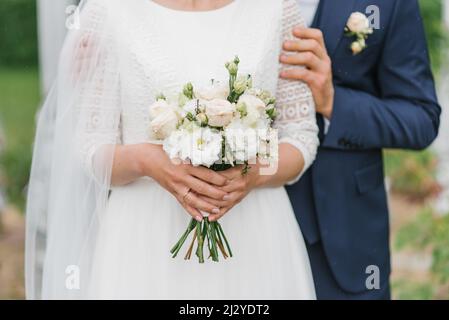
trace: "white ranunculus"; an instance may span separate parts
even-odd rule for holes
[[[159,99],[153,103],[149,108],[149,113],[151,121],[152,120],[159,116],[162,113],[171,107],[167,101],[163,99]]]
[[[349,31],[356,33],[361,33],[366,32],[370,29],[369,22],[368,18],[362,13],[360,12],[355,12],[353,13],[352,13],[348,20],[347,25]]]
[[[159,140],[162,140],[168,137],[172,132],[176,130],[177,125],[179,121],[178,115],[177,114],[172,107],[168,107],[159,113],[150,123],[150,132],[153,137]]]
[[[235,105],[226,100],[222,99],[214,99],[206,102],[205,108],[205,112],[208,118],[208,125],[214,127],[224,127],[229,124],[232,120],[234,116],[235,110]]]
[[[197,89],[194,90],[195,96],[197,99],[204,100],[208,100],[221,99],[226,100],[228,97],[230,92],[229,91],[229,86],[227,85],[222,84],[219,82],[214,82],[214,83],[204,87]]]

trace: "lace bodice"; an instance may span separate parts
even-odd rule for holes
[[[93,155],[102,145],[114,143],[132,144],[149,142],[149,119],[148,108],[159,93],[173,94],[189,81],[199,85],[211,79],[227,79],[227,73],[223,63],[238,55],[241,61],[241,71],[252,75],[256,86],[276,93],[279,116],[274,125],[279,129],[280,143],[289,143],[299,149],[305,160],[305,171],[315,159],[318,142],[314,102],[309,88],[299,81],[278,80],[280,65],[278,57],[280,53],[282,40],[291,37],[292,26],[304,24],[295,0],[276,1],[238,0],[220,9],[203,12],[187,12],[168,9],[149,0],[134,0],[120,1],[90,0],[91,4],[85,8],[84,24],[79,32],[80,38],[91,42],[96,32],[101,31],[105,12],[113,16],[113,21],[119,21],[111,35],[111,45],[104,46],[102,56],[107,58],[98,61],[98,68],[102,70],[93,89],[84,91],[93,98],[84,99],[81,107],[86,113],[89,124],[81,135],[81,148],[87,165],[91,164]],[[119,81],[104,80],[118,77]],[[114,125],[116,119],[120,125]]]

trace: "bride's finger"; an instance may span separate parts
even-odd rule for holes
[[[194,176],[202,180],[215,185],[219,186],[223,186],[226,184],[228,179],[224,176],[212,170],[205,168],[201,167],[197,167],[191,166],[189,172]]]
[[[242,176],[243,165],[240,165],[238,166],[237,166],[227,170],[221,172],[221,174],[227,178],[229,180],[233,180]]]
[[[197,194],[196,196],[205,201],[219,208],[226,207],[228,204],[229,206],[229,199],[228,201],[220,200],[213,199],[202,195]]]
[[[189,192],[184,198],[185,203],[191,207],[195,208],[204,212],[206,212],[212,214],[219,214],[221,210],[217,207],[203,200],[198,197],[193,192]]]
[[[209,216],[209,218],[208,218],[210,222],[218,221],[220,219],[230,211],[233,207],[234,206],[229,206],[231,207],[222,208],[220,214],[217,214]]]
[[[192,216],[192,218],[193,218],[199,222],[201,222],[203,219],[203,217],[200,211],[195,208],[190,206],[186,204],[184,205],[183,206],[185,210],[186,210],[188,214]]]
[[[228,193],[216,187],[196,178],[192,176],[189,176],[185,178],[185,184],[192,190],[199,194],[218,200],[223,200],[224,198],[227,194]]]

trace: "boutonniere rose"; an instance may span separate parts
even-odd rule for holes
[[[374,32],[370,25],[369,20],[363,13],[359,12],[353,12],[349,18],[345,28],[345,35],[351,37],[355,37],[355,41],[351,43],[350,48],[354,55],[361,53],[367,47],[366,42],[367,37]]]

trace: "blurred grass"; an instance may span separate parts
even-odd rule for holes
[[[0,158],[0,162],[3,169],[3,183],[6,189],[7,196],[12,203],[23,209],[25,201],[24,190],[28,181],[32,150],[31,147],[34,136],[35,126],[35,116],[40,100],[39,76],[36,68],[0,68],[0,117],[6,137],[6,147]]]

